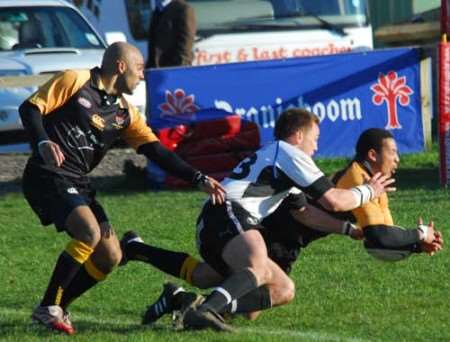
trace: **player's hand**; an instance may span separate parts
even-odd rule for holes
[[[225,190],[221,184],[216,180],[210,177],[206,176],[206,182],[203,183],[199,185],[200,189],[205,192],[209,194],[210,194],[211,200],[213,204],[221,204],[225,202]]]
[[[427,226],[424,226],[422,218],[419,218],[418,225],[419,233],[423,235],[421,238],[422,242],[421,243],[421,250],[431,256],[443,248],[443,241],[442,234],[434,228],[434,223],[431,219]],[[426,229],[423,228],[426,227]]]
[[[43,160],[45,164],[59,167],[64,163],[65,157],[59,145],[49,140],[46,140],[38,143],[38,149],[39,153]]]
[[[387,175],[383,175],[380,171],[373,176],[373,177],[368,180],[367,179],[367,184],[372,187],[373,193],[372,198],[377,198],[381,195],[386,192],[391,192],[396,191],[396,188],[390,185],[394,183],[396,179],[392,178],[388,178],[390,177]]]

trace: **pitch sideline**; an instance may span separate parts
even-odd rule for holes
[[[303,338],[308,340],[321,341],[357,342],[369,342],[369,340],[357,338],[350,338],[328,334],[329,333],[322,333],[311,331],[288,330],[282,329],[271,330],[256,328],[243,327],[238,329],[238,333],[240,332],[258,335],[284,336],[294,338]],[[91,323],[105,323],[111,325],[140,325],[138,321],[128,320],[121,318],[116,320],[108,318],[109,319],[100,319],[92,315],[84,314],[80,316],[80,321]],[[5,315],[23,318],[29,318],[31,315],[31,311],[19,310],[4,308],[0,308],[0,316]],[[161,326],[158,326],[158,331],[161,331]],[[169,327],[166,331],[172,331]],[[31,323],[31,317],[30,319],[30,325]]]

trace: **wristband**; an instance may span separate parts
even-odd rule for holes
[[[355,229],[353,224],[349,221],[344,221],[342,227],[341,233],[344,235],[346,235],[350,236],[352,231]]]
[[[37,143],[37,147],[39,148],[40,146],[44,144],[51,143],[51,141],[49,140],[41,140],[41,141]]]
[[[373,190],[371,186],[367,184],[363,184],[365,185],[360,185],[352,188],[350,189],[353,193],[356,201],[357,201],[358,205],[358,207],[372,200],[373,198]]]
[[[417,228],[419,231],[420,236],[420,240],[422,241],[426,240],[428,233],[429,226],[423,224],[419,224]]]

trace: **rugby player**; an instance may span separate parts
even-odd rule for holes
[[[395,190],[389,186],[394,180],[377,172],[368,182],[348,190],[335,188],[312,161],[311,157],[317,148],[319,133],[318,118],[313,114],[301,109],[291,109],[283,113],[276,122],[275,133],[277,141],[259,150],[256,154],[240,163],[229,178],[222,183],[227,193],[225,203],[215,206],[209,200],[205,204],[197,223],[199,248],[200,254],[208,265],[225,280],[206,299],[204,303],[197,308],[192,307],[184,314],[183,323],[185,327],[196,329],[211,327],[218,330],[229,330],[228,326],[224,323],[219,314],[224,308],[248,294],[253,294],[252,311],[262,310],[273,306],[286,304],[294,298],[294,283],[279,266],[268,257],[266,245],[260,230],[262,228],[261,221],[275,211],[289,194],[306,193],[328,210],[335,211],[350,210],[362,205],[379,196],[386,191]],[[300,215],[306,210],[293,210],[293,217]],[[306,216],[311,216],[314,209],[309,208]],[[350,230],[350,226],[345,225],[345,230]]]
[[[86,175],[95,168],[116,140],[121,138],[139,153],[144,155],[169,172],[198,186],[212,196],[212,201],[221,202],[224,197],[223,188],[219,183],[194,169],[162,146],[137,109],[126,101],[123,94],[131,94],[144,76],[144,60],[138,49],[131,45],[121,42],[110,45],[105,51],[101,67],[88,70],[70,70],[59,73],[44,85],[21,105],[19,111],[25,128],[29,134],[33,152],[25,168],[23,178],[23,189],[25,197],[43,225],[55,224],[57,231],[64,231],[72,238],[59,256],[44,296],[32,315],[34,320],[52,329],[71,334],[76,333],[66,310],[69,303],[105,278],[121,260],[121,251],[118,239],[101,205],[96,199],[96,193]]]

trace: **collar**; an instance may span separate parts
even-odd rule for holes
[[[357,161],[358,165],[366,172],[372,177],[373,175],[373,171],[371,167],[369,162],[365,160],[363,161]]]
[[[100,68],[98,67],[94,67],[96,68],[91,69],[91,86],[95,89],[102,93],[102,96],[107,96],[110,103],[113,104],[118,104],[120,108],[124,109],[128,109],[128,104],[126,100],[125,100],[123,96],[119,96],[111,95],[107,94],[105,90],[105,86],[100,76]]]
[[[170,4],[172,0],[157,0],[156,3],[156,9],[160,12],[164,11],[165,8]]]

